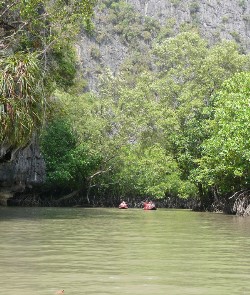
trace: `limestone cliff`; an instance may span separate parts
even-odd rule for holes
[[[31,188],[44,182],[45,176],[45,164],[40,152],[37,140],[33,139],[31,143],[27,146],[21,149],[13,150],[8,149],[8,147],[2,147],[0,154],[0,205],[6,205],[8,199],[13,196],[17,192],[22,192],[27,188]]]
[[[167,37],[192,27],[197,29],[203,37],[207,39],[211,45],[223,39],[235,40],[244,52],[250,52],[250,1],[244,0],[233,0],[229,1],[223,0],[130,0],[123,1],[113,0],[104,0],[99,2],[96,8],[96,13],[94,21],[95,27],[93,34],[91,36],[87,35],[83,32],[80,37],[78,44],[78,53],[84,75],[88,82],[88,90],[97,90],[98,86],[98,78],[103,71],[107,68],[116,73],[121,65],[136,52],[146,53],[150,47],[154,38],[165,35]]]

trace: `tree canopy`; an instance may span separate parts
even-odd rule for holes
[[[249,188],[250,174],[249,168],[250,154],[250,130],[249,126],[250,112],[250,72],[236,73],[233,77],[224,82],[220,90],[215,94],[212,112],[212,117],[204,122],[209,130],[209,138],[202,143],[202,156],[199,162],[198,176],[205,185],[216,186],[224,193],[230,193]]]
[[[242,79],[248,77],[249,63],[249,56],[241,54],[234,42],[224,41],[211,47],[195,32],[182,33],[155,44],[151,54],[152,59],[155,63],[157,71],[144,68],[139,74],[131,69],[121,66],[122,70],[118,75],[114,76],[108,70],[103,76],[98,93],[90,93],[78,96],[68,94],[58,93],[69,119],[77,134],[79,142],[86,142],[93,153],[100,155],[100,162],[92,172],[101,170],[105,173],[96,173],[97,177],[92,179],[92,186],[99,188],[98,193],[107,191],[122,195],[149,196],[160,198],[167,196],[191,197],[200,197],[216,183],[211,181],[219,178],[217,173],[213,173],[214,157],[217,153],[215,141],[217,134],[211,132],[216,117],[212,120],[212,115],[224,105],[219,98],[223,95],[225,102],[230,98],[226,95],[225,81],[235,79],[235,95],[239,96],[239,108],[244,109],[246,103],[244,98],[248,97],[247,90],[240,86],[239,81],[233,77],[236,72]],[[235,168],[234,173],[249,175],[245,168],[244,172]],[[223,123],[227,129],[231,127],[229,121]],[[247,154],[247,145],[243,145],[243,150]],[[238,126],[242,126],[243,121],[239,121]],[[218,139],[218,147],[223,146]],[[205,174],[209,171],[210,178]],[[231,118],[229,111],[227,119]],[[242,84],[248,85],[246,81]]]

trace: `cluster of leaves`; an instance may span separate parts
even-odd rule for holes
[[[158,21],[152,18],[148,17],[143,17],[137,13],[133,6],[125,1],[103,1],[102,3],[107,9],[108,14],[106,18],[107,18],[107,25],[113,24],[110,29],[115,33],[119,33],[118,34],[121,38],[122,42],[127,44],[134,48],[138,48],[139,40],[150,41],[156,36],[160,29],[160,25]]]
[[[67,91],[74,86],[77,73],[77,61],[75,49],[71,43],[65,43],[64,41],[60,41],[60,42],[57,46],[53,46],[53,48],[50,54],[50,61],[49,80],[55,82],[57,87],[66,91]]]
[[[46,0],[33,0],[29,1],[25,0],[10,0],[8,1],[1,1],[0,6],[0,11],[1,25],[4,30],[2,38],[2,42],[5,47],[17,48],[20,50],[47,50],[47,47],[61,39],[66,39],[71,40],[76,34],[80,24],[89,24],[93,11],[94,0],[69,1],[61,0],[50,1]]]
[[[196,178],[207,186],[212,185],[217,186],[224,194],[234,192],[243,189],[249,188],[250,182],[250,171],[249,167],[250,157],[250,127],[249,123],[250,115],[250,72],[236,74],[231,78],[224,82],[221,89],[214,98],[214,104],[211,110],[211,118],[205,121],[206,126],[210,130],[208,139],[203,142],[202,147],[202,156],[199,162],[199,168],[196,172]]]
[[[46,93],[44,87],[42,75],[39,65],[39,61],[35,53],[29,54],[21,54],[17,53],[4,59],[0,59],[0,67],[1,71],[0,76],[0,111],[0,123],[1,127],[0,132],[0,141],[13,146],[24,145],[27,143],[27,139],[31,138],[34,131],[42,125],[44,118],[44,111],[46,104]]]
[[[151,145],[145,147],[135,144],[126,146],[122,148],[117,160],[120,164],[121,169],[119,169],[115,175],[122,194],[127,194],[132,191],[143,196],[152,196],[155,198],[163,198],[166,194],[173,195],[178,195],[182,197],[188,197],[190,189],[194,194],[195,190],[195,186],[180,179],[180,170],[176,161],[171,154],[166,154],[166,150],[158,143],[152,143]]]
[[[197,167],[195,160],[201,156],[201,144],[208,135],[202,123],[207,117],[207,110],[211,105],[211,96],[219,90],[223,82],[230,77],[236,72],[242,71],[249,67],[249,56],[241,55],[238,50],[236,44],[232,42],[223,42],[212,47],[208,47],[206,42],[200,38],[197,34],[189,33],[183,33],[174,38],[170,38],[155,47],[155,54],[157,58],[157,63],[160,71],[159,78],[154,84],[155,90],[164,103],[174,110],[173,114],[178,131],[168,135],[168,138],[171,143],[173,152],[183,172],[183,176],[188,177],[191,171]]]
[[[1,119],[0,136],[1,142],[11,146],[22,146],[31,139],[33,131],[40,128],[45,116],[50,95],[57,86],[67,90],[72,85],[76,72],[76,59],[71,45],[82,24],[88,27],[93,11],[94,0],[69,1],[59,0],[52,1],[46,0],[10,0],[0,2],[0,82],[0,95]]]
[[[46,185],[51,189],[56,190],[56,192],[62,192],[66,190],[76,189],[80,189],[86,185],[87,177],[91,175],[92,171],[99,165],[100,158],[97,154],[93,154],[86,143],[78,143],[76,134],[72,129],[71,124],[64,118],[58,117],[50,122],[42,136],[41,145],[42,150],[46,163],[47,178]]]

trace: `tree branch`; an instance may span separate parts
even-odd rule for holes
[[[88,178],[88,179],[92,180],[90,179],[93,179],[93,177],[97,176],[97,175],[105,173],[109,171],[110,171],[111,167],[112,166],[108,167],[108,169],[104,170],[100,170],[95,173]]]

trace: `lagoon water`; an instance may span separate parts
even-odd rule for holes
[[[172,210],[160,209],[156,211],[144,211],[140,209],[130,209],[126,210],[95,208],[0,208],[0,294],[7,295],[31,295],[35,294],[44,295],[54,294],[57,289],[65,289],[65,295],[77,294],[114,295],[214,295],[237,295],[250,294],[250,218],[242,218],[220,214],[204,213],[193,212],[188,210]]]

